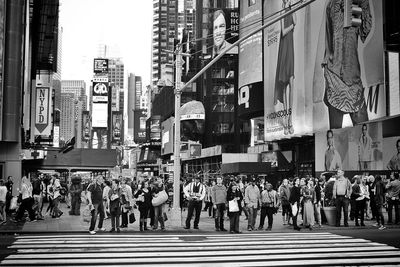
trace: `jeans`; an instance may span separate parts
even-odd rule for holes
[[[259,227],[261,230],[264,226],[265,218],[268,217],[268,229],[270,229],[272,228],[273,220],[274,208],[272,207],[262,207],[261,210],[260,222]]]
[[[252,228],[254,231],[257,215],[257,210],[258,212],[257,208],[253,207],[248,207],[249,214],[248,221],[248,228]]]
[[[102,228],[103,226],[103,221],[105,216],[104,211],[103,203],[101,202],[99,203],[93,204],[94,208],[91,212],[92,214],[91,222],[90,224],[89,231],[93,231],[95,229],[98,213],[100,216],[98,224],[98,228]]]
[[[358,219],[360,219],[362,225],[364,222],[364,216],[366,205],[366,200],[364,199],[362,200],[360,200],[356,201],[355,221],[356,225],[358,224]]]
[[[158,227],[158,222],[160,222],[161,229],[165,229],[164,221],[163,216],[163,204],[155,207],[154,208],[155,217],[154,222],[154,229],[157,229]]]
[[[220,203],[222,204],[216,204],[215,224],[215,228],[220,230],[224,229],[224,212],[226,208],[225,205],[225,203]]]
[[[80,215],[80,209],[81,199],[80,195],[76,195],[71,197],[71,208],[70,215]]]
[[[111,218],[111,225],[112,229],[116,229],[115,228],[119,229],[120,225],[119,226],[120,220],[120,214],[119,210],[115,210],[110,212]]]
[[[340,226],[341,216],[341,212],[343,207],[344,219],[344,225],[347,226],[348,226],[348,213],[349,199],[344,196],[337,196],[335,203],[336,205],[336,226]]]
[[[32,210],[33,203],[33,199],[32,197],[28,197],[28,198],[23,199],[19,208],[17,214],[15,218],[17,221],[22,219],[26,209],[28,211],[30,220],[34,220],[35,218],[35,213],[33,209]]]
[[[321,217],[321,202],[319,202],[314,204],[314,214],[316,223],[320,225],[322,224]]]
[[[58,197],[54,199],[53,202],[53,215],[54,217],[58,217],[61,216],[62,213],[60,209],[59,208],[60,198],[62,197]]]
[[[378,205],[376,205],[377,209],[377,213],[376,220],[378,224],[383,226],[384,224],[383,208],[383,205],[376,204]]]
[[[230,231],[238,233],[239,231],[239,223],[240,213],[239,211],[237,212],[230,212]]]
[[[395,200],[389,199],[387,200],[388,206],[388,223],[392,223],[392,211],[394,207],[395,219],[395,223],[399,223],[400,222],[399,217],[399,200]]]
[[[188,213],[186,221],[186,228],[190,228],[190,222],[193,216],[193,214],[195,211],[194,227],[197,228],[199,223],[202,205],[202,202],[200,201],[189,201],[188,206]]]
[[[43,199],[41,195],[33,195],[34,201],[34,203],[35,209],[34,209],[37,215],[37,216],[41,218],[42,216],[42,205]]]

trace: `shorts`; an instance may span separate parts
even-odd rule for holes
[[[291,214],[291,208],[290,203],[286,204],[287,203],[283,204],[282,205],[282,214],[283,216],[287,214],[288,215],[290,216]]]

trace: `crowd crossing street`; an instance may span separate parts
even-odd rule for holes
[[[102,234],[91,236],[87,234],[39,234],[15,236],[12,242],[1,249],[1,266],[97,266],[101,265],[114,266],[130,265],[145,266],[358,266],[369,266],[373,265],[396,266],[400,265],[400,250],[392,246],[359,238],[325,232],[301,233],[253,233],[237,235],[215,234],[176,234],[154,235],[122,234],[118,235]]]

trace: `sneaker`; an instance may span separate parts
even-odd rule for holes
[[[252,228],[250,226],[246,229],[249,231],[252,231]]]
[[[92,235],[96,234],[96,231],[92,231],[94,230],[88,232]]]
[[[98,228],[98,231],[106,231],[106,229],[104,228]]]
[[[195,229],[199,230],[199,227],[198,226],[194,226],[194,230]]]
[[[115,230],[115,228],[110,228],[112,229],[108,232],[114,232]]]
[[[184,229],[188,229],[187,230],[191,228],[189,227],[184,227]]]
[[[376,227],[380,227],[381,226],[377,223],[373,224],[372,226]]]
[[[377,229],[381,230],[385,230],[386,228],[386,227],[382,225],[383,226],[381,226]]]
[[[117,228],[117,233],[120,233],[120,228]]]
[[[227,231],[227,230],[223,228],[219,231],[223,231],[223,232]]]

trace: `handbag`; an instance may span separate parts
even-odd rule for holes
[[[135,216],[133,212],[132,211],[129,215],[129,223],[131,224],[135,222],[136,221]]]
[[[297,203],[293,203],[295,204],[291,205],[291,208],[292,216],[296,216],[298,212],[298,208]]]
[[[239,210],[239,208],[237,200],[230,200],[228,204],[229,213],[230,212],[238,212]]]
[[[159,192],[152,200],[152,205],[155,207],[159,206],[166,202],[168,200],[168,196],[165,190],[163,190]]]

